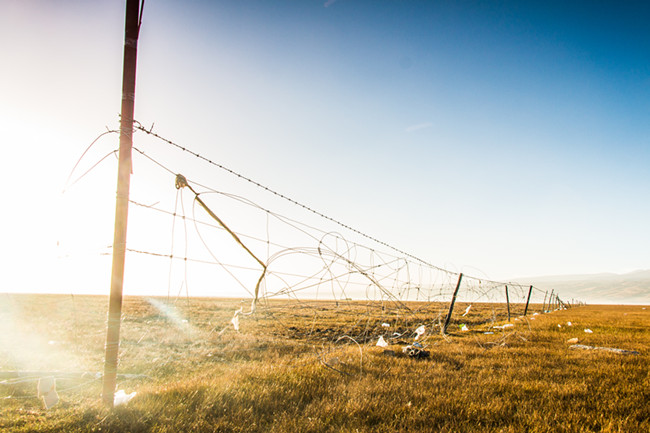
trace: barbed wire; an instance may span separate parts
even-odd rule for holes
[[[431,268],[457,276],[461,273],[460,272],[452,271],[435,265],[414,255],[392,245],[377,238],[367,234],[317,210],[271,188],[255,180],[210,159],[198,153],[169,139],[164,137],[153,131],[153,125],[148,129],[143,126],[140,122],[134,120],[134,129],[145,133],[153,137],[195,157],[211,165],[235,176],[259,188],[293,204],[311,213],[336,224],[350,231],[398,253],[403,256],[417,261]],[[519,285],[518,283],[510,282],[505,282],[476,277],[470,275],[464,274],[464,278],[478,280],[487,283],[498,285]],[[170,173],[174,172],[140,150],[136,150]],[[533,286],[533,290],[537,292],[544,292],[544,291]],[[209,188],[197,183],[199,185],[208,189]]]

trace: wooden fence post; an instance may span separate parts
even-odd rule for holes
[[[533,286],[531,285],[530,287],[528,296],[526,304],[524,314],[524,318],[527,314],[527,312],[529,305],[529,303],[532,292]]]
[[[506,284],[505,289],[506,298],[507,304],[508,320],[510,323],[511,317],[510,307],[509,298],[508,287]]]
[[[546,303],[548,292],[546,289],[545,294],[545,295],[542,308],[542,312],[543,314],[546,310],[545,309]]]
[[[458,292],[460,287],[463,275],[464,274],[460,273],[459,276],[457,284],[454,292],[446,319],[444,325],[442,329],[442,334],[445,334],[450,321],[454,306],[457,295]]]

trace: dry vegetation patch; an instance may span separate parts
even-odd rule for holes
[[[144,376],[120,378],[119,389],[139,392],[131,402],[110,412],[100,406],[101,380],[93,375],[102,368],[106,299],[98,297],[41,297],[11,296],[0,308],[3,329],[0,371],[89,372],[86,376],[58,380],[61,402],[47,412],[35,395],[34,378],[4,379],[1,389],[0,429],[8,431],[101,432],[169,432],[192,431],[237,432],[441,431],[456,432],[579,432],[650,431],[650,381],[648,366],[650,312],[639,306],[590,306],[540,314],[541,305],[533,306],[527,318],[513,317],[514,328],[496,329],[506,321],[503,304],[474,305],[466,317],[461,316],[465,306],[459,303],[447,336],[440,336],[439,326],[446,305],[410,305],[412,313],[404,314],[363,303],[348,303],[344,308],[328,302],[308,306],[278,301],[261,308],[255,315],[241,317],[239,333],[228,323],[242,303],[234,300],[192,299],[169,303],[166,299],[125,298],[119,372]],[[413,359],[401,354],[402,346],[414,343],[415,329],[423,324],[428,331],[417,339],[431,355],[425,359]],[[584,345],[613,347],[639,351],[638,356],[569,348],[572,337]],[[383,335],[390,346],[385,349],[374,344]],[[459,331],[463,323],[470,331]]]

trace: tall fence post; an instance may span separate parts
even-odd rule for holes
[[[442,329],[442,334],[445,334],[450,321],[454,306],[459,288],[460,288],[463,275],[464,274],[460,273],[459,276],[457,284],[454,292],[446,319],[444,325]]]
[[[533,287],[531,284],[529,291],[525,308],[524,315],[525,316],[527,315],[527,311],[529,306],[530,299],[532,292]]]
[[[122,98],[119,145],[119,160],[117,186],[115,220],[109,305],[106,336],[102,399],[105,406],[112,408],[114,404],[114,396],[116,384],[123,289],[130,182],[130,177],[132,166],[132,143],[136,73],[137,45],[139,33],[140,0],[126,0]]]
[[[545,292],[545,295],[542,308],[542,313],[543,313],[547,310],[545,309],[547,297],[548,293],[547,289]]]
[[[508,287],[506,284],[505,288],[505,292],[506,296],[507,306],[508,320],[510,323],[511,318],[510,305],[509,298]]]

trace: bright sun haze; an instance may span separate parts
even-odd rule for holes
[[[529,276],[634,271],[650,263],[649,195],[650,127],[646,119],[650,102],[647,4],[611,2],[439,3],[405,2],[162,2],[146,3],[139,43],[135,118],[163,136],[377,238],[436,265],[496,281]],[[102,161],[77,183],[65,186],[72,167],[92,140],[108,128],[117,129],[121,92],[124,5],[119,2],[36,2],[8,2],[0,19],[0,38],[5,65],[0,82],[0,135],[5,153],[3,168],[6,189],[2,214],[2,260],[6,267],[0,291],[108,293],[116,176],[117,134],[101,138],[84,157],[71,182]],[[187,290],[177,280],[170,289],[168,270],[162,261],[145,261],[127,257],[126,293],[163,293]],[[134,162],[132,198],[148,205],[161,203],[173,209],[175,193],[172,181],[158,179],[141,155]],[[129,228],[129,242],[169,255],[172,228],[167,220],[136,220]],[[176,155],[140,132],[133,143],[172,161]],[[214,166],[196,164],[185,175],[213,183]],[[241,221],[238,212],[220,209],[223,219]],[[204,294],[200,284],[192,294]]]

